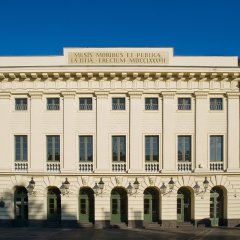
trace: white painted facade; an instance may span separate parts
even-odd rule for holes
[[[14,192],[17,186],[27,187],[32,176],[35,182],[34,194],[28,195],[28,218],[30,222],[47,220],[47,189],[52,186],[60,188],[67,177],[70,184],[69,193],[61,196],[61,220],[79,221],[79,190],[83,187],[93,188],[96,182],[98,183],[101,177],[105,184],[102,194],[95,195],[95,222],[111,221],[111,191],[116,187],[126,188],[137,179],[141,185],[136,194],[128,195],[128,205],[127,218],[129,226],[134,226],[135,222],[144,220],[144,190],[149,187],[155,187],[159,192],[159,221],[161,226],[172,226],[177,220],[177,193],[180,187],[187,187],[191,193],[191,220],[195,223],[210,218],[210,190],[217,185],[224,191],[224,220],[230,226],[240,225],[240,199],[239,110],[239,90],[240,70],[237,57],[181,57],[173,55],[173,49],[128,49],[91,49],[86,49],[64,49],[64,56],[34,57],[0,57],[0,193],[0,198],[4,205],[0,210],[0,224],[15,218],[14,203]],[[102,63],[73,64],[68,58],[70,52],[91,53],[104,52],[144,52],[165,52],[167,62],[156,64],[143,63],[139,64],[108,63]],[[126,163],[112,163],[112,136],[126,135]],[[93,162],[83,163],[79,162],[79,136],[93,135]],[[145,139],[147,135],[159,136],[159,162],[145,162]],[[47,162],[46,135],[60,135],[60,162]],[[28,140],[28,160],[23,162],[15,161],[14,135],[26,135]],[[191,136],[191,162],[178,162],[178,137],[181,135]],[[223,136],[223,162],[210,162],[210,139],[212,135]],[[49,97],[60,98],[60,109],[56,111],[47,111],[46,104]],[[79,98],[92,97],[92,111],[79,110]],[[112,101],[114,97],[125,97],[125,110],[112,110]],[[15,98],[27,98],[27,111],[15,111]],[[145,98],[158,98],[158,110],[145,110]],[[178,110],[178,98],[191,98],[191,110]],[[223,109],[219,111],[210,110],[210,98],[222,98]],[[164,182],[167,187],[171,176],[175,184],[173,191],[161,194],[159,190]],[[209,185],[205,193],[203,186],[204,177],[208,179]],[[200,186],[200,193],[195,193],[193,188],[197,182]]]

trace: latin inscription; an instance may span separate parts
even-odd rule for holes
[[[71,64],[105,64],[122,65],[120,64],[132,65],[130,64],[149,65],[168,64],[168,53],[166,52],[69,52],[68,55],[68,63]]]

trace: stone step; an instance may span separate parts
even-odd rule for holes
[[[50,228],[60,228],[61,227],[61,223],[59,222],[46,222],[44,225],[45,227]]]
[[[95,225],[91,222],[79,222],[78,224],[80,228],[93,228],[94,226]]]
[[[159,229],[160,228],[160,224],[157,222],[153,222],[149,223],[144,223],[144,227],[147,229]]]
[[[126,223],[122,222],[118,223],[120,222],[112,222],[110,223],[111,227],[112,228],[127,229],[128,227]]]
[[[194,227],[194,224],[191,222],[180,222],[182,223],[177,223],[177,227],[180,228],[190,227]]]

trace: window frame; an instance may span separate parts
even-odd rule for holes
[[[127,136],[125,135],[112,135],[111,138],[111,157],[112,163],[127,163]],[[118,146],[120,145],[119,149],[116,151],[118,152],[117,155],[117,160],[114,160],[114,153],[113,149],[114,147],[114,143],[113,139],[117,137],[122,138],[124,138],[125,150],[124,148],[125,154],[125,159],[123,160],[121,160],[121,140],[120,143],[118,141]]]
[[[60,109],[60,97],[47,97],[46,100],[46,110],[49,111],[59,111]],[[58,104],[56,103],[51,103],[51,104],[47,101],[52,100],[54,99],[56,99],[54,100],[58,99]],[[52,108],[48,107],[50,106],[52,105],[56,106]]]
[[[158,111],[159,109],[159,98],[157,97],[145,97],[144,106],[145,111]],[[147,109],[147,104],[150,106],[152,106],[156,105],[158,107],[154,108],[156,107],[149,107],[151,108]],[[156,104],[152,103],[152,100],[157,100],[157,103]],[[150,103],[147,103],[147,99],[148,100],[150,100]]]
[[[52,134],[48,134],[50,135],[46,135],[46,161],[49,162],[60,162],[61,160],[61,137],[60,135]],[[49,143],[48,140],[49,137],[58,137],[59,139],[59,159],[56,159],[56,155],[57,157],[56,152],[56,145],[54,148],[55,150],[51,152],[54,153],[56,154],[53,155],[52,153],[52,156],[54,156],[54,158],[52,157],[54,159],[49,160],[48,158],[49,154],[47,153],[49,153],[48,144]]]
[[[20,161],[28,162],[28,135],[24,134],[15,134],[14,137],[14,155],[15,153],[14,160],[16,162],[22,162]],[[20,146],[21,144],[23,148],[21,151],[20,149],[20,154],[21,158],[20,156],[21,159],[17,159],[17,144],[16,140],[17,140],[16,138],[19,137],[26,137],[26,159],[24,159],[24,154],[25,156],[24,151],[24,142],[20,142]],[[19,148],[21,149],[21,147]]]
[[[114,111],[125,111],[126,109],[126,97],[112,97],[112,103],[111,110]],[[115,109],[114,108],[114,104],[116,104],[117,107],[118,105],[121,106],[121,105],[118,104],[125,104],[123,106],[125,107],[121,109],[121,107],[119,107]],[[114,103],[114,100],[122,100],[120,99],[124,99],[124,103],[122,103],[119,101],[117,101],[117,103]]]
[[[144,135],[144,159],[145,163],[159,163],[160,159],[160,136],[158,135],[148,134],[150,135]],[[147,160],[146,157],[147,156],[146,153],[147,152],[146,149],[146,138],[148,138],[149,137],[156,137],[157,139],[157,143],[158,159],[156,160],[154,160],[154,154],[152,156],[152,161],[151,158],[151,153],[150,156],[150,160]],[[154,153],[154,150],[155,149],[153,149],[152,148],[152,153]],[[154,141],[153,143],[152,141],[153,147],[154,148]]]
[[[177,97],[177,110],[180,111],[191,111],[192,109],[192,98],[190,97]],[[185,103],[181,103],[178,101],[185,100],[188,99],[190,100],[190,104],[189,102],[188,105]],[[189,104],[189,109],[184,107],[185,105],[188,106]],[[182,105],[182,108],[178,107],[181,105]]]
[[[222,134],[223,135],[219,134],[210,134],[209,137],[209,162],[212,163],[217,162],[221,162],[223,163],[225,158],[224,155],[225,154],[224,147],[225,149],[224,143],[225,145],[224,139],[224,135]],[[215,160],[211,160],[211,138],[214,137],[221,137],[222,141],[221,158],[221,160],[216,160],[216,159],[217,153],[216,155],[217,149],[214,150],[215,154],[214,153]],[[216,148],[216,142],[214,143],[215,145]]]
[[[192,139],[192,135],[185,134],[187,135],[182,134],[178,134],[177,137],[177,162],[180,163],[186,162],[187,163],[191,163],[193,159],[193,152]],[[179,160],[179,139],[180,137],[185,138],[189,137],[190,139],[190,160],[186,160],[186,139],[185,141],[184,150],[182,150],[183,154],[182,152],[182,160]]]
[[[209,100],[209,110],[212,111],[223,111],[224,110],[223,105],[223,98],[221,97],[210,97]],[[211,104],[211,100],[217,100],[220,99],[221,101],[221,109],[214,108],[213,110],[211,107],[212,105],[215,106],[213,105],[215,104]]]
[[[79,108],[78,107],[79,111],[92,111],[93,109],[93,98],[91,97],[79,97]],[[80,103],[81,101],[82,100],[87,100],[82,104]],[[85,103],[90,99],[91,99],[91,103]],[[85,106],[84,107],[84,108],[81,109],[81,105]],[[92,107],[90,107],[88,108],[88,105]],[[87,107],[85,107],[86,105]]]
[[[79,163],[89,162],[93,163],[94,153],[93,148],[94,144],[94,140],[93,135],[78,135],[78,141],[79,157]],[[92,147],[91,145],[92,151],[92,160],[88,160],[88,159],[81,160],[81,148],[80,143],[81,145],[80,138],[85,138],[87,137],[91,137],[91,139],[92,143],[91,141]],[[85,146],[85,151],[87,147],[87,155],[88,153],[88,147]],[[86,153],[84,154],[85,156],[86,158]]]
[[[15,100],[14,107],[15,111],[27,111],[28,109],[28,98],[26,97],[16,97]],[[19,100],[26,100],[26,103],[21,103],[17,104],[18,99]],[[17,105],[21,105],[26,106],[22,108],[24,109],[17,109]]]

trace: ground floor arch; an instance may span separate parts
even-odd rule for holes
[[[193,197],[191,191],[186,187],[182,187],[178,190],[177,195],[177,221],[178,223],[185,222],[190,222],[193,218],[192,214],[193,202]]]
[[[19,186],[15,188],[14,197],[14,222],[16,226],[27,226],[28,224],[28,193],[25,187]]]
[[[94,210],[95,206],[94,201],[94,193],[92,189],[88,187],[83,187],[85,188],[81,188],[79,192],[79,221],[81,222],[94,223],[95,217]]]
[[[216,186],[212,188],[210,192],[210,216],[211,226],[219,226],[223,225],[224,221],[224,192],[222,188],[217,186]]]
[[[128,201],[127,192],[124,188],[116,187],[118,188],[114,188],[111,192],[111,222],[121,223],[127,223],[128,219]]]
[[[144,194],[144,221],[147,222],[159,222],[159,213],[160,205],[159,196],[159,192],[156,188],[150,187],[149,187],[145,189]]]
[[[56,187],[50,187],[48,188],[47,197],[47,220],[51,222],[60,222],[61,220],[61,194],[60,190]]]

